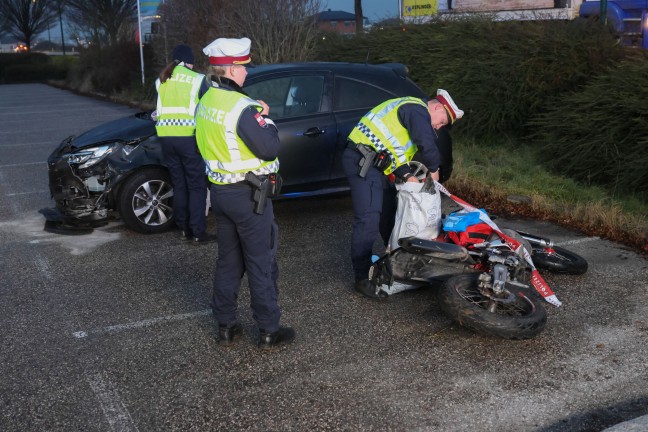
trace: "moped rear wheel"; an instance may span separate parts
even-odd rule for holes
[[[534,248],[532,252],[532,259],[536,268],[548,270],[554,273],[563,274],[580,275],[585,273],[588,268],[588,264],[586,260],[580,256],[563,248],[556,246],[549,248]]]
[[[478,285],[479,279],[479,273],[456,275],[447,280],[443,286],[438,292],[439,305],[446,314],[461,325],[481,333],[507,339],[528,339],[537,336],[545,327],[547,315],[539,297],[529,289],[522,288],[509,284],[505,285],[512,297],[506,302],[497,302],[481,293]]]

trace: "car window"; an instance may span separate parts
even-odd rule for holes
[[[246,86],[245,89],[249,96],[255,99],[261,99],[270,106],[270,117],[275,120],[292,117],[300,116],[320,112],[322,103],[324,84],[324,76],[294,76],[270,79]]]
[[[340,77],[336,77],[335,83],[334,108],[335,111],[349,110],[363,108],[370,109],[389,99],[394,98],[394,95],[377,87],[358,81]]]

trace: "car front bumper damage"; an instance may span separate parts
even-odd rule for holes
[[[119,143],[114,143],[109,154],[88,168],[81,168],[79,163],[71,162],[70,153],[64,148],[60,148],[50,156],[48,163],[50,192],[57,208],[42,212],[48,220],[61,222],[66,225],[95,227],[106,224],[110,216],[110,211],[115,209],[114,201],[112,193],[119,184],[133,170],[133,157],[137,157],[133,144]]]

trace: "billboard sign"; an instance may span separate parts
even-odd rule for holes
[[[140,5],[141,15],[144,17],[153,16],[157,15],[157,10],[161,2],[160,0],[140,0]]]
[[[438,12],[438,0],[402,0],[402,17],[410,17],[427,16],[436,15]]]

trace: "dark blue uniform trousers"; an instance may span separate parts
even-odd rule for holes
[[[212,303],[212,310],[219,324],[230,326],[237,322],[237,302],[242,276],[247,273],[253,316],[259,328],[272,333],[279,329],[280,311],[278,304],[278,267],[276,261],[276,252],[278,244],[278,228],[274,219],[272,201],[268,198],[264,212],[261,216],[253,212],[252,187],[245,182],[228,185],[211,185],[211,197],[212,211],[216,216],[218,237],[218,258],[214,280],[214,287]]]
[[[206,229],[206,197],[207,192],[206,165],[198,150],[195,137],[161,137],[162,149],[165,163],[169,170],[174,189],[173,204],[174,215],[177,226],[182,230],[189,231],[196,237],[202,236]]]
[[[396,208],[396,189],[388,180],[386,175],[372,166],[368,171],[366,177],[362,178],[358,175],[359,168],[358,163],[363,157],[357,150],[346,148],[342,157],[343,168],[349,182],[354,216],[351,249],[352,264],[356,281],[368,278],[368,274],[371,263],[372,247],[379,233],[387,246],[394,225]]]

